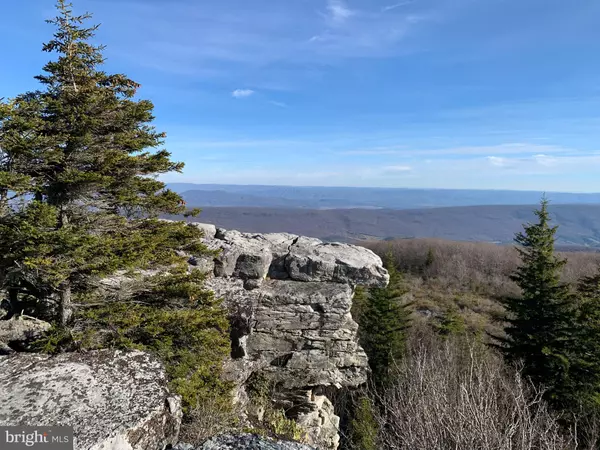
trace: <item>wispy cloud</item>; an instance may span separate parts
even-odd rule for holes
[[[207,2],[201,9],[192,1],[176,2],[166,10],[154,2],[130,0],[122,4],[124,19],[121,26],[112,28],[108,56],[151,69],[184,77],[234,79],[240,76],[253,81],[278,83],[285,79],[288,84],[303,76],[310,77],[310,68],[315,65],[338,63],[346,59],[389,57],[406,51],[402,44],[412,28],[424,26],[414,18],[427,15],[428,11],[425,7],[408,14],[382,14],[380,6],[365,6],[362,10],[345,0],[323,0],[323,7],[319,14],[305,2],[286,3],[284,7],[267,2],[248,3],[235,0],[231,3]],[[260,69],[269,64],[283,72],[276,78]],[[162,61],[158,65],[151,61]]]
[[[325,186],[371,186],[392,187],[490,189],[526,189],[533,190],[587,192],[594,191],[594,186],[588,181],[595,178],[600,169],[600,154],[582,154],[576,155],[546,155],[540,154],[525,156],[514,155],[500,156],[476,156],[460,159],[445,158],[404,161],[387,164],[361,164],[356,161],[339,162],[332,171],[314,171],[314,162],[311,158],[298,160],[291,166],[254,166],[250,163],[234,168],[229,164],[206,161],[194,171],[189,181],[208,183],[269,184]]]
[[[409,172],[412,170],[412,166],[402,165],[393,165],[389,166],[386,166],[383,168],[384,172],[395,172],[393,173]]]
[[[342,151],[337,153],[343,155],[367,156],[382,155],[396,155],[416,157],[449,156],[463,157],[472,156],[501,155],[538,155],[543,156],[550,153],[555,154],[565,154],[572,153],[573,150],[558,146],[526,143],[509,143],[505,144],[486,146],[467,146],[429,149],[427,148],[420,149],[402,145],[359,149]]]
[[[554,166],[558,163],[558,159],[556,157],[550,156],[543,154],[538,154],[533,156],[533,159],[539,164],[543,166],[550,167]]]
[[[600,169],[600,154],[587,154],[579,152],[581,154],[552,155],[538,154],[533,155],[511,156],[500,157],[498,156],[488,156],[485,158],[489,165],[488,166],[519,175],[536,174],[548,174],[563,175],[581,173]],[[472,160],[476,164],[477,160]]]
[[[486,158],[492,166],[499,167],[509,167],[511,164],[510,160],[506,159],[506,158],[494,156],[489,156]]]
[[[289,106],[286,103],[278,101],[273,101],[272,99],[269,103],[280,108],[286,108]]]
[[[363,149],[350,150],[338,152],[338,154],[342,155],[355,156],[365,156],[388,155],[395,155],[402,154],[407,150],[405,146],[386,146],[382,147],[378,147]]]
[[[357,13],[352,10],[347,6],[343,0],[328,0],[327,7],[328,12],[330,20],[335,24],[341,24]]]
[[[404,1],[402,2],[401,2],[385,6],[381,8],[382,13],[383,12],[387,12],[398,8],[404,6],[408,5],[414,2],[410,1]]]
[[[255,92],[254,90],[248,89],[236,89],[230,94],[235,98],[246,98],[252,96]]]

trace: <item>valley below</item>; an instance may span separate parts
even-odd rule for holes
[[[534,220],[533,205],[498,205],[408,209],[323,209],[256,207],[202,207],[202,212],[198,218],[188,219],[212,223],[218,227],[256,233],[285,232],[319,238],[328,241],[350,242],[375,239],[410,238],[432,237],[453,240],[507,244],[513,242],[514,234],[522,229],[522,224]],[[552,204],[551,211],[553,219],[559,227],[557,234],[557,245],[571,249],[600,249],[600,205],[590,204]]]

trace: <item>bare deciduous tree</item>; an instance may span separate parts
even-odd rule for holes
[[[517,370],[507,367],[500,356],[476,340],[460,337],[454,337],[444,340],[422,331],[411,338],[410,349],[407,357],[396,365],[396,382],[385,392],[376,396],[376,414],[380,432],[380,448],[386,449],[513,450],[531,450],[535,449],[558,450],[575,448],[575,443],[571,437],[563,433],[556,417],[550,413],[541,398],[542,392],[536,391],[522,378]]]
[[[519,263],[519,255],[513,246],[503,246],[486,243],[461,242],[438,239],[397,239],[392,241],[373,241],[362,244],[382,257],[391,252],[400,271],[420,276],[427,281],[452,292],[461,291],[478,292],[485,295],[495,296],[518,295],[519,289],[509,278]],[[600,252],[558,252],[559,257],[568,259],[562,274],[562,281],[574,284],[579,278],[594,275],[600,262]]]

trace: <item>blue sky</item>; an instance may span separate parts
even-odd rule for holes
[[[513,189],[600,192],[600,1],[588,0],[75,0],[75,10],[94,12],[94,21],[102,23],[96,39],[106,45],[107,71],[124,72],[143,85],[139,95],[155,102],[156,126],[168,133],[167,146],[176,159],[187,162],[184,175],[167,175],[164,180],[211,183]],[[42,21],[53,15],[52,0],[6,1],[0,21],[0,50],[4,68],[0,72],[0,96],[10,96],[37,87],[33,78],[50,56],[39,51],[53,29]]]

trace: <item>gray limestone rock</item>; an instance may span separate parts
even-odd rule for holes
[[[355,285],[384,286],[389,282],[389,276],[382,266],[381,259],[370,250],[365,248],[347,244],[331,243],[323,243],[317,239],[300,237],[290,249],[285,261],[286,271],[291,279],[301,281],[328,281]]]
[[[243,349],[238,352],[242,361],[231,368],[238,378],[244,378],[243,374],[259,370],[269,372],[282,386],[291,389],[309,386],[357,386],[365,382],[368,365],[366,355],[357,342],[357,325],[351,317],[352,291],[350,286],[336,283],[298,282],[287,280],[266,280],[261,287],[251,291],[245,290],[241,281],[216,278],[207,281],[207,287],[215,292],[216,296],[222,297],[231,314],[232,332]],[[245,370],[239,371],[242,364],[246,366]]]
[[[51,328],[50,323],[28,316],[23,315],[19,316],[15,316],[8,320],[0,320],[0,343],[8,344],[11,343],[24,344],[33,340],[40,338],[45,332]]]
[[[336,449],[339,441],[338,432],[339,418],[334,414],[333,407],[326,397],[316,393],[320,387],[329,386],[340,388],[360,385],[366,381],[368,363],[366,355],[357,342],[357,325],[353,320],[350,313],[353,291],[349,285],[329,282],[302,282],[290,280],[265,280],[259,288],[250,291],[245,290],[242,280],[236,279],[214,278],[207,281],[207,287],[223,299],[231,315],[230,320],[232,328],[232,359],[225,367],[226,376],[239,386],[236,396],[242,405],[250,401],[244,387],[254,373],[258,373],[274,382],[278,387],[277,398],[273,399],[275,408],[298,411],[293,418],[307,431],[310,443],[324,449]]]
[[[357,340],[358,327],[351,315],[352,299],[355,285],[385,286],[390,280],[380,258],[368,249],[351,245],[324,243],[318,239],[297,236],[285,233],[255,234],[215,228],[204,224],[198,224],[205,232],[204,242],[209,249],[217,251],[215,257],[189,258],[190,265],[203,268],[215,275],[206,279],[206,287],[222,298],[229,313],[231,345],[231,358],[224,364],[224,376],[236,385],[234,397],[243,414],[249,419],[253,410],[250,385],[253,379],[264,377],[278,388],[271,397],[272,407],[285,409],[307,432],[310,444],[322,449],[337,449],[339,418],[335,415],[332,404],[323,393],[337,388],[356,387],[366,382],[368,367],[367,357]],[[205,447],[210,448],[272,448],[271,447]],[[254,442],[249,436],[240,440],[234,442]]]
[[[226,434],[211,438],[203,443],[197,450],[286,450],[315,450],[314,447],[292,442],[278,441],[257,435],[249,434]]]
[[[220,242],[218,243],[222,250],[221,254],[215,259],[215,275],[222,277],[232,277],[240,278],[244,280],[251,279],[262,279],[266,277],[273,258],[271,250],[260,238],[250,235],[241,233],[237,231],[226,231],[219,229],[216,235]]]
[[[204,238],[207,239],[213,239],[217,233],[217,229],[215,225],[211,224],[194,222],[191,222],[191,224],[202,230],[204,234]]]
[[[207,240],[208,247],[221,249],[221,254],[215,261],[215,275],[219,277],[236,277],[244,279],[261,279],[267,276],[273,279],[288,279],[307,282],[331,282],[354,285],[383,286],[388,283],[389,277],[382,265],[381,259],[370,250],[349,244],[325,243],[318,239],[298,236],[285,233],[259,234],[243,233],[233,230],[217,229],[214,240]]]
[[[339,444],[340,438],[338,433],[340,426],[340,418],[335,415],[333,405],[325,395],[318,395],[309,390],[308,395],[307,404],[312,406],[312,410],[303,414],[298,418],[298,424],[306,431],[311,442],[318,443],[320,448],[337,448]]]
[[[160,363],[148,354],[137,351],[127,352],[103,350],[86,353],[68,353],[53,357],[37,354],[17,354],[0,358],[0,425],[64,425],[73,426],[76,440],[75,450],[158,450],[177,442],[182,415],[180,398],[169,393],[165,373]]]

